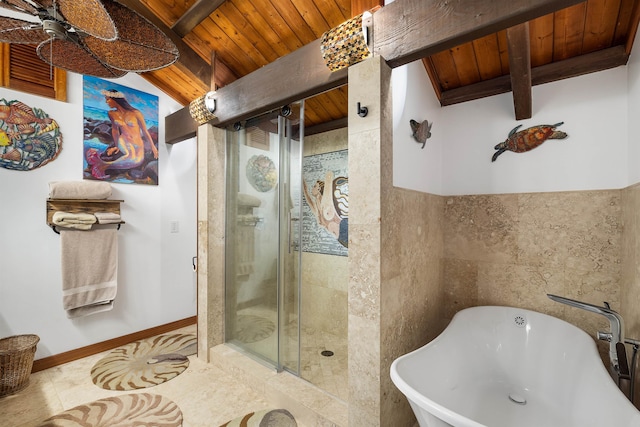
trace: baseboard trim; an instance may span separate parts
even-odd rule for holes
[[[66,363],[76,360],[118,347],[138,340],[173,331],[188,326],[195,324],[197,321],[197,316],[187,318],[162,325],[94,344],[51,356],[36,360],[33,363],[32,373],[40,371]]]

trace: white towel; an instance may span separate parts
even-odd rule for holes
[[[85,213],[73,213],[62,211],[56,211],[52,217],[52,221],[54,225],[56,225],[67,228],[72,228],[82,230],[90,230],[93,224],[97,222],[97,218],[93,214]]]
[[[69,230],[61,229],[61,249],[63,306],[69,318],[73,318],[98,313],[112,309],[117,290],[118,244],[117,229],[110,228],[89,231]]]
[[[110,212],[95,212],[94,214],[97,220],[98,224],[107,224],[118,223],[122,222],[121,216],[119,214]]]
[[[49,199],[106,199],[111,196],[112,192],[110,182],[83,180],[85,181],[61,181],[49,182]]]

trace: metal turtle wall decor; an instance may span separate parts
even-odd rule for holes
[[[416,121],[411,119],[410,124],[412,132],[412,136],[417,142],[422,144],[422,149],[424,149],[427,140],[431,135],[431,128],[433,124],[425,120],[420,123]]]
[[[0,167],[13,170],[26,171],[32,170],[42,166],[56,158],[62,149],[62,135],[57,122],[40,109],[30,107],[17,100],[8,101],[0,98]]]
[[[492,157],[492,163],[496,160],[499,155],[508,150],[518,153],[529,151],[539,146],[549,139],[565,139],[568,135],[564,132],[555,129],[565,123],[560,122],[553,125],[540,125],[527,128],[521,131],[517,131],[522,125],[517,126],[511,130],[506,140],[496,145],[493,149],[497,150]]]

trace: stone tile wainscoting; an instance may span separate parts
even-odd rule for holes
[[[492,195],[456,196],[444,197],[444,247],[443,260],[444,316],[447,321],[460,309],[478,305],[505,305],[522,307],[556,316],[579,327],[593,337],[598,330],[608,330],[609,324],[604,317],[551,301],[545,294],[552,293],[599,305],[606,301],[625,318],[626,336],[640,338],[640,245],[638,219],[640,212],[640,184],[621,190],[610,190]],[[603,359],[608,366],[608,344],[601,341],[597,344]]]

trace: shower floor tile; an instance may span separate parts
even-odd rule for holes
[[[303,327],[300,335],[300,376],[307,381],[319,388],[346,402],[348,398],[348,389],[347,385],[348,369],[347,339],[325,331],[321,331],[313,328]],[[286,325],[284,338],[291,346],[285,346],[286,350],[282,356],[283,364],[291,370],[296,371],[297,366],[297,319],[294,315]],[[272,360],[275,358],[277,342],[277,333],[272,333],[261,339],[251,339],[241,345],[252,352],[269,355]],[[274,325],[277,321],[275,310],[258,306],[254,306],[239,311],[238,315],[246,318],[250,316],[271,321]],[[328,350],[332,352],[332,356],[326,356],[321,353]],[[247,334],[254,337],[260,334]],[[255,329],[260,329],[259,324]]]
[[[347,366],[348,360],[346,339],[327,332],[305,328],[302,333],[301,360],[301,377],[325,391],[332,394],[344,401],[348,401],[348,389],[347,385],[348,373]],[[322,355],[323,351],[331,351],[332,355],[328,356]]]

